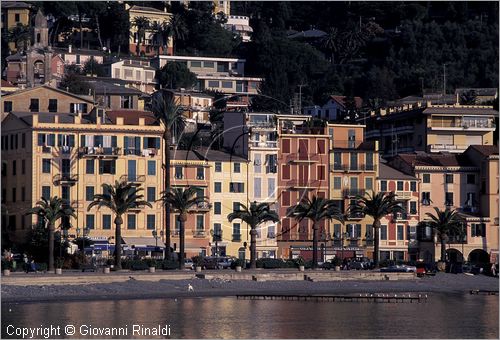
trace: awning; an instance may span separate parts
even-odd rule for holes
[[[122,237],[123,242],[127,245],[129,246],[133,246],[134,248],[147,247],[156,247],[156,245],[159,247],[165,248],[165,245],[162,240],[158,238],[157,240],[153,237]]]
[[[86,238],[92,241],[96,244],[105,244],[109,243],[108,239],[107,237],[97,236],[95,237],[88,237]]]
[[[107,250],[111,252],[114,252],[114,245],[104,244],[94,244],[92,248],[95,250]]]

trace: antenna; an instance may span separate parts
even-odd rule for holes
[[[302,87],[306,87],[308,85],[306,84],[300,84],[298,85],[299,89],[299,106],[298,111],[300,115],[302,112]]]
[[[443,66],[443,99],[444,101],[444,97],[446,93],[446,63],[444,63]]]

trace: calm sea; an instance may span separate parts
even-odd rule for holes
[[[9,334],[27,327],[48,329],[52,325],[52,338],[336,338],[499,338],[499,301],[497,296],[431,294],[426,303],[397,303],[305,302],[299,301],[246,301],[233,298],[203,298],[128,300],[81,302],[2,304],[2,338],[20,338]],[[67,324],[73,326],[75,336],[64,335]],[[106,336],[105,332],[112,329],[116,332],[121,331],[118,336]],[[165,335],[154,336],[155,331]],[[142,336],[137,332],[150,332]],[[43,338],[40,334],[35,338]]]

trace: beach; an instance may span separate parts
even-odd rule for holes
[[[459,294],[468,293],[472,290],[498,291],[499,285],[499,279],[482,275],[448,274],[439,272],[434,276],[396,280],[361,280],[356,278],[337,280],[322,280],[318,281],[273,279],[273,272],[268,272],[266,281],[258,281],[243,279],[227,279],[222,275],[207,275],[207,278],[200,278],[193,275],[186,277],[174,276],[170,279],[159,276],[157,281],[151,275],[146,281],[137,273],[131,272],[124,281],[113,282],[113,277],[108,274],[106,283],[64,284],[64,276],[59,276],[61,283],[57,284],[36,284],[36,280],[32,279],[33,284],[23,286],[6,283],[11,279],[2,281],[2,302],[18,302],[98,300],[131,299],[234,296],[241,294],[344,294],[389,293],[422,293],[426,294],[439,293],[452,293]],[[276,277],[284,277],[282,273],[276,273]],[[89,278],[93,275],[98,279],[98,274],[89,274]],[[193,288],[192,292],[187,290],[189,286]]]

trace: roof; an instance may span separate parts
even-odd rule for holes
[[[134,5],[128,10],[133,11],[141,11],[154,12],[169,15],[167,14],[171,14],[163,11],[152,7],[140,6]]]
[[[337,102],[342,106],[345,108],[345,102],[346,96],[343,96],[333,95],[329,97],[331,98],[331,99]],[[356,108],[358,108],[358,109],[362,107],[363,101],[361,97],[356,97],[358,96],[354,97]]]
[[[159,247],[165,247],[165,244],[161,240],[160,238],[156,239],[153,237],[122,237],[122,239],[125,243],[129,245],[142,246],[148,246],[155,247],[156,245]]]
[[[11,55],[7,57],[6,56],[6,61],[20,60],[20,59],[25,56],[23,55],[19,52],[16,53]]]
[[[158,125],[155,118],[153,113],[149,111],[144,111],[129,109],[130,110],[124,109],[118,110],[112,110],[106,111],[106,115],[109,120],[114,124],[116,124],[116,117],[123,117],[125,125],[139,125],[139,118],[145,118],[145,125]]]
[[[461,94],[470,91],[474,91],[477,97],[478,96],[495,96],[498,94],[496,88],[458,88],[457,90],[456,88],[455,94]]]
[[[475,165],[469,159],[469,158],[462,154],[438,154],[422,153],[418,153],[410,154],[401,154],[396,156],[405,162],[413,167],[419,166],[436,167],[474,167]]]
[[[170,155],[172,160],[197,161],[204,161],[203,156],[202,158],[199,154],[192,150],[181,150],[175,149],[177,150],[172,150],[170,151]]]
[[[498,155],[499,153],[499,149],[498,145],[472,145],[467,149],[472,149],[486,157],[488,157],[492,155]]]
[[[104,56],[104,52],[103,51],[88,49],[83,49],[75,48],[73,47],[71,52],[69,52],[68,48],[53,48],[54,52],[61,54],[69,54],[73,55],[76,54],[83,55],[100,56]]]
[[[464,106],[432,106],[427,108],[422,112],[425,114],[433,114],[437,113],[446,114],[464,114],[485,115],[498,115],[498,111],[495,110],[491,107],[486,106],[482,107]]]
[[[41,9],[39,9],[36,15],[35,20],[35,27],[42,28],[47,28],[47,20],[45,16],[42,12]]]
[[[13,8],[24,8],[28,9],[31,8],[31,5],[27,3],[19,1],[2,1],[1,3],[1,7],[2,9]]]
[[[188,56],[182,56],[174,55],[176,56],[164,55],[160,55],[154,58],[156,58],[170,60],[184,60],[205,61],[213,61],[234,62],[244,62],[247,60],[245,59],[237,58],[215,57],[210,57]]]
[[[112,84],[108,82],[92,80],[89,79],[87,82],[90,87],[94,90],[97,95],[105,94],[106,95],[123,94],[138,95],[142,95],[142,91],[133,88]]]
[[[379,165],[379,174],[378,178],[380,179],[397,180],[413,180],[417,179],[413,176],[404,173],[384,163],[380,162]]]
[[[52,87],[48,85],[41,85],[43,86],[31,87],[33,88],[28,88],[11,93],[5,95],[4,97],[7,97],[16,96],[23,93],[40,89],[41,88],[45,88],[45,89],[54,91],[85,101],[88,103],[94,103],[92,99],[90,97],[82,95],[78,95],[58,88]]]
[[[315,29],[311,29],[309,30],[303,31],[293,34],[289,35],[288,38],[319,38],[323,37],[328,34],[327,33],[323,31]]]
[[[16,87],[16,86],[6,80],[2,79],[1,80],[1,85],[2,89],[4,87]]]
[[[231,161],[246,162],[246,159],[238,155],[232,154],[226,150],[215,150],[204,147],[200,148],[195,150],[195,151],[199,156],[208,161]]]

